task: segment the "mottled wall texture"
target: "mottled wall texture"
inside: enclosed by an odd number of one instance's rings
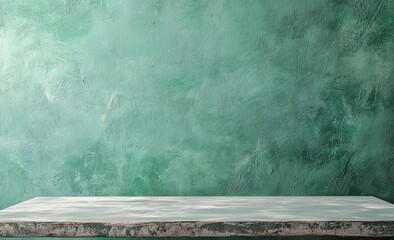
[[[0,209],[35,196],[86,195],[373,195],[394,203],[394,1],[386,0],[98,0],[0,0]]]

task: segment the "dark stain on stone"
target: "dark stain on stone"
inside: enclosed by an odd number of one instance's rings
[[[308,224],[308,228],[312,230],[317,229],[320,227],[320,224],[319,224],[315,222],[313,223]],[[326,222],[325,224],[327,224]]]
[[[283,232],[284,229],[287,229],[291,227],[291,224],[286,222],[281,223],[275,222],[255,222],[257,223],[248,224],[248,229],[250,229],[254,234],[269,233],[270,233],[274,235],[278,235]]]
[[[159,223],[157,229],[158,232],[166,232],[167,230],[167,225],[162,223]]]
[[[134,235],[135,234],[131,234],[131,229],[127,229],[126,232],[126,236],[129,237],[133,237]]]
[[[341,222],[333,221],[329,222],[324,223],[326,224],[319,224],[320,227],[319,228],[323,230],[330,231],[340,230],[342,227],[342,226]]]
[[[108,234],[112,227],[104,224],[102,223],[84,223],[83,226],[86,229],[92,230],[95,234],[96,236],[100,237],[104,237],[108,236]]]
[[[225,223],[214,223],[204,224],[201,228],[211,231],[223,233],[234,234],[243,234],[260,235],[264,233],[266,234],[279,235],[284,231],[282,230],[291,228],[291,223],[287,222],[280,223],[276,222],[245,222]]]
[[[16,232],[21,235],[25,235],[27,236],[32,233],[31,228],[28,227],[28,226],[15,223],[9,223],[9,226],[12,226],[13,230],[14,228]]]
[[[200,227],[203,229],[206,229],[210,231],[224,233],[228,233],[235,232],[243,234],[246,234],[247,232],[244,226],[240,224],[231,224],[222,222],[218,222],[216,223],[210,223],[204,224]]]
[[[126,237],[134,237],[139,236],[139,231],[145,226],[139,225],[129,226],[125,225],[127,226],[122,226],[123,229],[126,229]]]
[[[379,236],[383,235],[387,233],[391,233],[394,237],[394,222],[385,222],[377,221],[375,222],[365,222],[362,224],[362,228],[364,229],[368,229],[371,235],[375,236]]]

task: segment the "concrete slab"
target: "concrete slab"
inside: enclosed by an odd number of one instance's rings
[[[265,197],[257,196],[235,197],[220,197],[216,196],[198,197],[39,197],[15,205],[0,211],[0,237],[215,237],[238,236],[348,236],[381,237],[394,236],[394,205],[374,197],[342,196],[338,197],[334,196],[324,197],[317,196]]]

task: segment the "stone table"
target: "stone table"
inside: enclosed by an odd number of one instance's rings
[[[394,236],[394,205],[374,197],[357,197],[353,196],[329,197],[306,197],[302,196],[282,197],[264,197],[258,196],[236,197],[224,197],[220,196],[198,197],[38,197],[15,205],[0,211],[0,237],[181,237],[216,237],[239,236],[352,236],[377,237]]]

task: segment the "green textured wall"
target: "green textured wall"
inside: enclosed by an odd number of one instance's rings
[[[243,1],[239,0],[125,0],[0,0],[0,208],[37,196],[66,195],[372,195],[394,202],[394,1],[386,0],[334,1],[302,0]]]

